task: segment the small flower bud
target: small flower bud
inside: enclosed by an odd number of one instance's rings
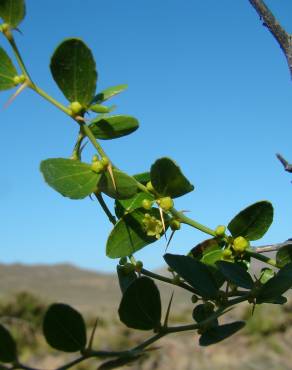
[[[172,219],[170,222],[170,227],[172,231],[175,231],[180,230],[181,226],[181,223],[176,219]]]
[[[157,200],[157,204],[161,207],[163,211],[168,212],[172,207],[173,209],[174,204],[173,200],[169,197],[165,197],[161,198]]]
[[[91,166],[91,170],[97,173],[99,173],[103,171],[104,169],[104,168],[100,161],[96,161],[92,163]]]
[[[152,202],[150,200],[146,199],[145,198],[142,202],[142,207],[147,210],[150,210],[152,206]]]
[[[233,242],[233,248],[236,252],[241,253],[243,253],[249,246],[249,241],[244,238],[245,237],[240,236],[236,238],[235,238]]]
[[[216,236],[221,237],[223,237],[225,235],[226,227],[223,225],[218,225],[215,230]]]
[[[82,108],[82,105],[77,101],[73,102],[72,102],[69,107],[69,108],[72,112],[75,115],[81,112]]]
[[[147,181],[146,188],[149,190],[147,191],[153,192],[154,190],[153,186],[150,180],[148,183]]]
[[[191,298],[193,304],[194,302],[194,304],[198,302],[198,297],[195,295],[194,294]]]

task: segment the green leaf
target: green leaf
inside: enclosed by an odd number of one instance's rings
[[[10,333],[4,326],[0,324],[0,361],[6,363],[11,363],[17,360],[17,353],[16,344],[13,338]]]
[[[211,328],[204,332],[201,336],[199,340],[199,344],[202,346],[206,346],[214,344],[219,342],[231,336],[241,329],[245,326],[245,322],[241,321],[231,323]]]
[[[121,171],[116,169],[112,169],[113,177],[114,177],[115,185],[109,172],[109,171],[103,174],[99,183],[98,187],[99,191],[103,192],[107,195],[115,199],[126,199],[131,198],[138,192],[137,186],[137,182],[133,178]]]
[[[73,199],[82,199],[94,192],[97,188],[97,184],[102,176],[91,170],[91,166],[85,163],[80,162],[76,160],[61,158],[51,158],[53,159],[48,159],[41,162],[40,169],[47,184],[64,196]]]
[[[128,213],[133,211],[134,210],[142,207],[142,203],[145,199],[150,201],[154,201],[154,197],[150,194],[148,193],[140,192],[136,194],[135,195],[135,196],[129,199],[116,201],[116,209],[117,217],[119,217],[119,218],[123,216],[125,212]]]
[[[110,234],[107,241],[106,249],[106,253],[108,257],[112,258],[116,258],[125,257],[134,254],[134,253],[147,245],[157,241],[156,236],[148,236],[146,233],[145,227],[143,223],[143,219],[145,218],[145,214],[148,214],[154,217],[158,220],[160,220],[160,215],[158,209],[153,209],[149,211],[142,209],[138,209],[132,212],[127,214],[120,219],[116,224]],[[168,226],[168,218],[165,214],[164,218],[166,230]],[[163,235],[165,232],[161,231],[160,235]]]
[[[292,241],[291,244],[282,247],[277,251],[276,258],[277,265],[281,267],[285,266],[287,264],[292,262]]]
[[[200,304],[194,307],[192,314],[193,319],[198,323],[199,323],[208,319],[214,312],[214,305],[210,304],[206,303],[208,304]],[[219,325],[218,324],[218,320],[216,317],[216,319],[208,324],[208,327],[212,326],[211,327]]]
[[[97,139],[106,140],[114,139],[122,137],[130,134],[139,128],[139,123],[137,119],[131,116],[125,115],[114,115],[116,116],[104,117],[98,117],[92,120],[89,126],[93,134]]]
[[[183,195],[194,190],[194,188],[183,174],[178,166],[174,161],[169,158],[163,157],[165,158],[158,159],[151,167],[151,172],[150,170],[152,184],[156,191],[161,195],[166,196],[170,196],[171,198],[175,198]]]
[[[24,0],[1,0],[0,3],[0,16],[4,21],[5,23],[9,24],[12,28],[16,28],[24,18],[25,16],[25,4]]]
[[[55,349],[66,352],[76,352],[85,348],[87,339],[86,338],[86,329],[84,320],[80,313],[68,305],[57,303],[50,306],[45,315],[43,325],[43,333],[48,344]]]
[[[15,84],[13,79],[18,73],[11,60],[3,48],[0,47],[0,63],[1,67],[0,74],[0,90],[6,90],[15,87]]]
[[[97,75],[95,61],[91,51],[82,40],[74,38],[63,41],[57,48],[52,57],[50,66],[53,77],[55,81],[67,99],[71,102],[77,102],[86,107],[92,101],[96,87]]]
[[[274,270],[273,270],[269,268],[263,268],[261,271],[260,279],[259,279],[262,284],[264,284],[273,277],[274,277],[275,273]]]
[[[110,113],[113,109],[113,107],[108,107],[100,104],[97,104],[90,106],[88,109],[96,113]]]
[[[124,293],[132,282],[137,279],[137,275],[135,271],[133,271],[126,273],[124,270],[124,266],[117,265],[117,271],[119,282],[120,288],[122,292],[123,293]]]
[[[205,298],[215,298],[218,293],[218,288],[215,282],[211,273],[206,265],[199,261],[197,261],[191,257],[187,256],[170,254],[165,254],[164,258],[167,264],[180,276],[187,282],[196,290],[197,294]]]
[[[244,237],[248,240],[256,240],[261,238],[266,232],[269,228],[273,220],[273,207],[271,203],[267,201],[260,201],[246,208],[236,215],[229,224],[228,228],[234,238],[240,236]]]
[[[223,252],[224,251],[220,248],[212,250],[210,252],[204,253],[202,258],[199,260],[203,263],[206,264],[213,277],[214,281],[215,281],[218,288],[222,286],[225,281],[225,279],[221,272],[218,269],[216,263],[217,261],[222,259]]]
[[[226,280],[240,287],[247,289],[251,289],[254,287],[254,283],[251,277],[247,271],[240,265],[239,264],[225,261],[219,261],[216,263],[221,273],[225,276]]]
[[[256,296],[256,300],[257,304],[264,303],[272,302],[277,299],[289,289],[292,288],[292,263],[289,263],[279,270],[275,276],[268,280],[266,284],[263,285]]]
[[[96,103],[98,104],[102,103],[107,100],[124,91],[128,86],[129,85],[123,84],[122,85],[118,85],[113,87],[108,88],[102,91],[95,96],[92,102],[92,103]]]
[[[148,184],[146,183],[150,181],[151,181],[150,172],[142,172],[144,173],[140,173],[133,176],[136,180],[144,185]]]
[[[120,319],[125,325],[131,328],[142,330],[149,330],[158,328],[160,326],[161,314],[161,300],[159,291],[152,279],[146,277],[142,277],[135,280],[124,293],[118,310]]]

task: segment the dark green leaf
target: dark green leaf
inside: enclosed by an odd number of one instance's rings
[[[128,286],[135,280],[137,279],[137,275],[135,271],[127,272],[125,272],[124,266],[117,265],[117,271],[119,282],[120,288],[123,294],[126,290],[127,290]]]
[[[0,74],[0,90],[6,90],[15,87],[15,82],[14,84],[13,78],[18,74],[11,60],[5,51],[5,50],[0,47],[0,63],[1,67]]]
[[[214,305],[212,304],[207,304],[200,304],[198,305],[193,309],[192,316],[195,321],[199,323],[204,321],[206,320],[213,314],[214,310]],[[217,318],[213,320],[215,321],[210,322],[208,326],[217,326],[218,324],[218,320]]]
[[[118,85],[113,87],[108,88],[102,91],[95,96],[92,103],[96,103],[98,104],[102,103],[107,100],[124,91],[128,86],[129,85],[123,84],[122,85]]]
[[[285,266],[287,264],[292,262],[292,240],[290,245],[287,245],[279,249],[276,255],[276,257],[277,265],[281,267]]]
[[[142,277],[135,280],[124,293],[118,310],[120,319],[125,325],[131,328],[143,330],[149,330],[157,328],[160,326],[161,314],[161,303],[159,291],[152,279],[146,277]]]
[[[262,286],[259,292],[256,297],[256,302],[260,304],[261,303],[267,303],[273,301],[283,294],[292,287],[292,263],[289,263],[279,270],[275,276],[267,281],[267,283]]]
[[[50,68],[54,79],[66,98],[71,102],[78,102],[85,107],[92,101],[96,87],[97,75],[95,62],[91,50],[86,46],[84,42],[79,39],[72,38],[64,41],[59,45],[52,56]]]
[[[97,184],[102,176],[91,170],[91,166],[76,160],[61,158],[51,158],[53,159],[48,159],[41,162],[40,169],[47,184],[64,196],[73,199],[82,199],[94,192],[97,188]]]
[[[91,121],[89,126],[94,136],[98,139],[106,140],[118,138],[128,135],[135,131],[139,127],[139,123],[137,119],[131,116],[123,115],[115,115],[117,116],[103,117],[98,117]]]
[[[4,326],[0,324],[0,361],[5,363],[9,363],[13,362],[17,360],[17,353],[16,344],[13,338],[10,333]]]
[[[0,16],[4,21],[5,23],[9,24],[12,28],[16,28],[24,18],[25,16],[25,4],[24,0],[1,0],[0,3]]]
[[[221,273],[225,276],[226,280],[240,287],[247,289],[251,289],[254,287],[254,283],[251,277],[247,271],[240,265],[239,264],[225,261],[219,261],[216,263]]]
[[[204,254],[202,258],[201,257],[201,262],[203,262],[203,263],[211,266],[216,267],[216,262],[221,260],[222,259],[223,251],[222,249],[215,249],[217,250],[212,250],[209,252]]]
[[[239,322],[234,322],[232,323],[219,326],[209,329],[201,335],[200,339],[199,340],[199,344],[202,346],[206,346],[217,343],[231,336],[241,329],[245,326],[245,322],[241,321],[237,321]]]
[[[144,173],[140,173],[133,176],[137,181],[145,185],[151,180],[150,173],[151,172],[142,172]]]
[[[86,329],[84,320],[80,313],[68,305],[59,303],[57,304],[52,304],[47,311],[44,318],[43,327],[43,332],[47,342],[50,346],[58,350],[66,352],[76,352],[85,348],[86,344]]]
[[[271,203],[267,201],[260,201],[246,208],[236,215],[229,224],[228,228],[234,238],[240,236],[244,237],[248,240],[256,240],[261,238],[266,232],[269,228],[273,220],[273,207]]]
[[[205,298],[215,298],[218,293],[218,289],[216,284],[211,273],[206,265],[199,261],[197,261],[191,257],[187,256],[170,254],[165,254],[164,258],[167,264],[180,276],[187,282],[196,290],[197,294]]]
[[[111,197],[115,199],[126,199],[131,198],[138,192],[137,186],[137,182],[133,178],[121,171],[116,169],[112,170],[115,183],[113,183],[113,179],[108,171],[103,175],[99,183],[98,187],[100,191]]]
[[[125,212],[127,213],[142,207],[142,203],[144,199],[151,201],[154,201],[154,197],[150,194],[148,193],[140,192],[136,194],[135,195],[135,196],[129,199],[116,201],[116,210],[119,210],[117,215],[120,219]]]
[[[194,188],[183,174],[178,166],[174,161],[169,158],[163,157],[165,158],[158,159],[151,167],[151,172],[150,170],[152,184],[156,191],[161,195],[166,196],[170,196],[171,198],[175,198],[183,195],[194,190]]]
[[[155,217],[160,223],[160,215],[158,210],[153,208],[152,210],[148,211],[143,209],[139,209],[127,214],[118,221],[111,232],[107,240],[106,251],[107,256],[111,258],[116,258],[125,257],[131,255],[140,249],[151,243],[157,241],[156,235],[150,236],[147,235],[143,221],[145,218],[145,214]],[[168,227],[168,217],[164,215],[165,226]],[[164,234],[161,226],[161,231],[160,235]]]

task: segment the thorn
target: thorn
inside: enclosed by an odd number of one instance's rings
[[[92,349],[93,342],[94,338],[98,323],[98,318],[97,318],[94,324],[91,334],[89,341],[88,348],[89,351],[93,350]]]
[[[251,314],[253,317],[254,313],[256,304],[254,303],[252,308],[252,312]]]
[[[175,232],[175,230],[173,230],[168,241],[166,246],[165,251],[166,252],[173,237]]]
[[[159,210],[161,221],[163,226],[163,230],[165,234],[166,230],[163,214],[163,211],[159,205],[158,208],[159,206]]]
[[[18,28],[13,29],[23,36],[23,32]]]
[[[116,183],[114,178],[113,169],[111,164],[109,164],[107,168],[111,178],[115,191],[117,192],[117,190]]]
[[[174,294],[174,290],[171,295],[171,296],[167,309],[164,322],[163,327],[166,328],[167,328],[169,316],[172,302]]]
[[[281,154],[277,153],[276,156],[282,164],[285,170],[285,171],[290,172],[292,172],[292,165],[289,164],[287,160],[285,160]]]
[[[5,104],[4,107],[6,109],[9,107],[19,94],[28,86],[28,82],[27,81],[23,83],[9,99]]]

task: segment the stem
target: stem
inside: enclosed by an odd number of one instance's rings
[[[266,245],[258,247],[253,247],[253,251],[257,253],[265,253],[270,252],[277,251],[282,248],[285,247],[292,247],[292,240],[290,239],[288,239],[288,240],[282,243],[278,243],[271,245]]]
[[[161,332],[151,337],[139,345],[135,347],[128,351],[131,352],[137,352],[142,350],[153,343],[158,340],[164,336],[168,334],[169,333],[163,332]]]
[[[141,274],[166,283],[176,286],[178,286],[194,294],[197,294],[197,292],[190,286],[182,282],[181,282],[178,284],[174,283],[172,279],[168,278],[158,274],[154,273],[143,268],[141,270]]]
[[[254,252],[250,250],[246,250],[246,252],[245,253],[251,257],[263,262],[270,265],[274,267],[280,268],[277,264],[276,260],[270,258],[264,255]]]
[[[100,205],[107,216],[110,222],[114,225],[116,224],[116,220],[115,216],[113,216],[106,204],[101,194],[102,193],[95,193],[95,195]]]
[[[216,236],[216,235],[215,231],[205,226],[190,218],[186,216],[181,212],[177,211],[176,209],[172,208],[171,211],[172,215],[177,218],[178,218],[181,223],[187,224],[203,232],[212,236]]]

